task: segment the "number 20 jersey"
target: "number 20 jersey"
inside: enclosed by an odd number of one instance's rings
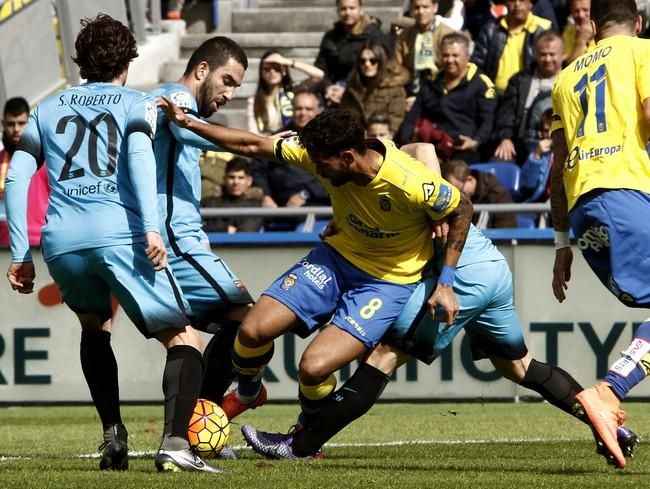
[[[110,83],[89,83],[76,87],[68,88],[44,100],[31,114],[29,123],[18,147],[35,157],[39,166],[45,159],[51,188],[50,201],[46,215],[47,224],[41,233],[45,258],[76,250],[144,241],[144,231],[158,228],[156,207],[155,166],[151,144],[155,131],[157,107],[153,98],[143,93]],[[140,164],[151,164],[150,181],[132,177],[128,161],[132,152],[140,152]],[[140,147],[128,144],[129,135],[135,132],[144,133]],[[147,195],[150,202],[138,201]],[[153,213],[142,211],[153,206]],[[152,217],[156,223],[148,223]]]
[[[646,122],[643,109],[643,101],[650,97],[650,41],[629,36],[615,36],[599,41],[595,49],[578,58],[563,70],[556,81],[552,94],[554,116],[551,130],[564,129],[569,154],[564,164],[564,182],[570,210],[579,197],[594,189],[632,189],[650,193],[650,161],[646,148],[650,134],[650,125]]]

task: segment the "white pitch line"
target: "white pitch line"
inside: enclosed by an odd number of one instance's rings
[[[324,448],[353,448],[376,447],[386,447],[416,445],[471,445],[494,444],[512,444],[516,443],[523,444],[548,443],[561,442],[580,442],[588,440],[588,438],[574,438],[561,437],[557,438],[537,438],[515,439],[497,439],[493,440],[487,439],[453,440],[401,440],[384,442],[368,443],[329,443],[325,444]],[[157,451],[129,451],[129,457],[135,458],[156,456]],[[75,458],[89,458],[91,459],[100,458],[101,453],[91,453],[89,454],[80,454]],[[235,451],[252,449],[246,445],[230,446]]]

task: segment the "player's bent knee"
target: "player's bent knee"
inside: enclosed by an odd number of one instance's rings
[[[320,383],[327,379],[332,373],[332,367],[326,359],[313,355],[306,354],[302,357],[299,364],[299,372],[300,380],[307,385],[315,385]]]

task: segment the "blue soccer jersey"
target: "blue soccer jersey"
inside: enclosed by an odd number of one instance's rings
[[[42,235],[42,245],[45,260],[70,251],[145,241],[144,232],[159,230],[155,193],[155,162],[151,145],[156,126],[156,101],[146,94],[111,83],[88,83],[80,86],[66,89],[44,100],[31,114],[29,123],[14,155],[7,180],[7,208],[12,239],[12,259],[17,262],[30,260],[25,211],[29,181],[36,169],[45,161],[51,188],[50,200]]]
[[[169,123],[162,110],[158,110],[158,130],[155,137],[154,150],[157,162],[158,206],[162,221],[161,232],[168,247],[174,247],[176,242],[183,238],[193,236],[203,241],[207,240],[203,232],[199,206],[201,197],[201,178],[199,160],[202,150],[220,150],[220,148],[190,131]],[[198,109],[196,100],[191,92],[186,86],[174,82],[162,85],[150,93],[154,98],[167,97],[180,107],[187,108],[196,115]]]

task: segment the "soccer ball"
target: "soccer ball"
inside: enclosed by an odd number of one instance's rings
[[[221,408],[214,402],[204,399],[198,399],[188,427],[188,439],[192,450],[197,454],[202,457],[208,458],[216,456],[227,442],[230,432],[230,425],[226,415]]]

